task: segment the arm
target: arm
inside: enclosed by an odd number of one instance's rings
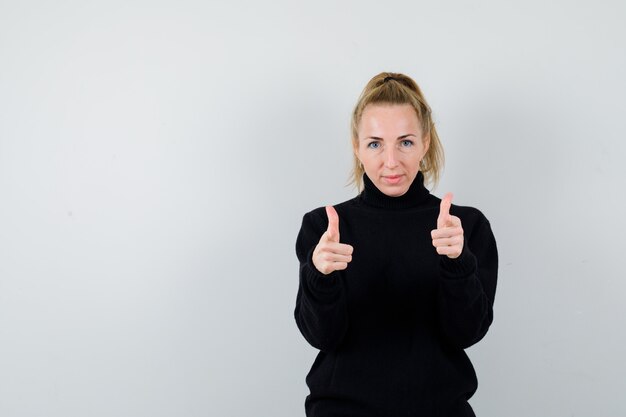
[[[342,275],[339,270],[332,271],[326,275],[322,274],[315,266],[312,259],[314,251],[326,229],[327,219],[314,211],[305,215],[296,242],[296,253],[300,263],[299,276],[299,286],[294,314],[298,328],[305,338],[313,347],[325,351],[332,351],[340,344],[348,326],[347,306]]]
[[[496,288],[497,277],[498,257],[496,243],[489,222],[483,217],[464,245],[460,257],[453,259],[443,255],[440,259],[440,287],[438,299],[439,320],[441,329],[445,337],[456,346],[465,349],[481,340],[486,333],[493,320],[493,306]]]

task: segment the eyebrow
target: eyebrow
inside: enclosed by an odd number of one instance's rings
[[[412,136],[417,138],[418,137],[414,134],[407,134],[400,136],[396,139],[398,140],[402,140],[408,137]],[[373,136],[369,136],[369,137],[362,138],[362,140],[372,139],[375,140],[383,140],[383,138]]]

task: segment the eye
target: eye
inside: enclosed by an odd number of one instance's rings
[[[414,141],[405,139],[400,142],[401,146],[407,148],[413,146],[413,142]]]
[[[368,148],[373,149],[378,149],[380,147],[380,143],[378,141],[374,141],[367,144],[367,146]]]

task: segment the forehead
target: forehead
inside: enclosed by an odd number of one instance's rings
[[[420,124],[414,108],[409,104],[400,105],[392,104],[377,104],[373,105],[368,105],[364,110],[359,125],[359,136],[377,136],[381,137],[388,136],[412,134],[419,135],[421,132]]]

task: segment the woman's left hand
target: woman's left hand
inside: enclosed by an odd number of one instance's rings
[[[437,228],[431,232],[433,246],[436,248],[438,254],[447,256],[453,259],[459,257],[462,251],[464,242],[463,230],[460,218],[449,214],[449,212],[453,196],[452,193],[447,193],[441,201],[440,208],[440,212],[437,221]]]

